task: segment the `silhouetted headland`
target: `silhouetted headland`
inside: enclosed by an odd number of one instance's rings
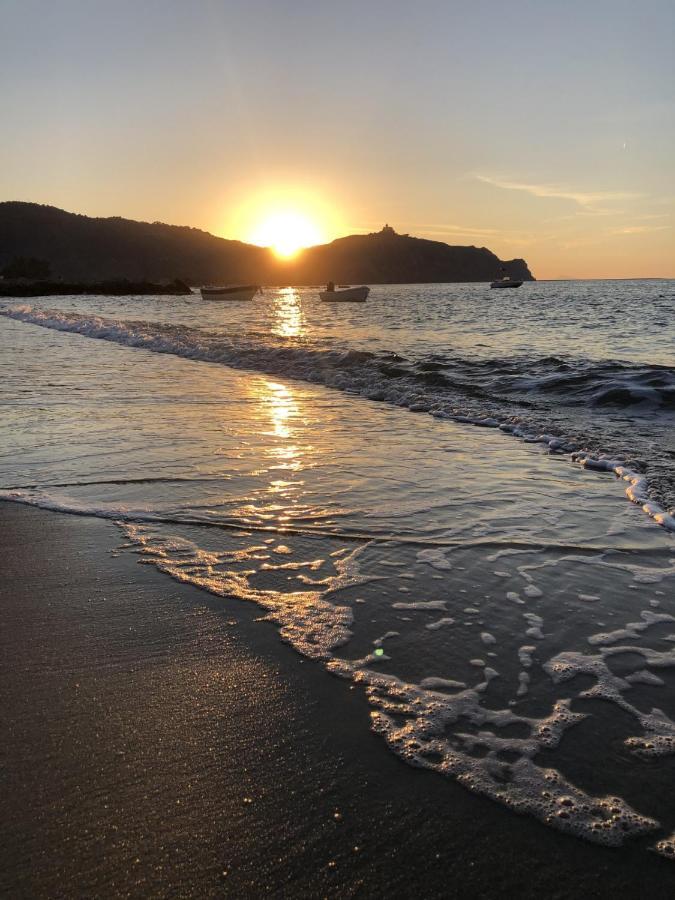
[[[139,222],[121,218],[93,218],[38,204],[19,202],[0,202],[0,271],[27,262],[44,277],[45,270],[56,280],[79,282],[132,280],[154,283],[173,280],[177,276],[188,284],[253,282],[257,283],[311,285],[331,280],[341,283],[489,282],[504,272],[518,280],[535,280],[523,258],[503,261],[485,247],[457,246],[396,233],[389,225],[374,234],[352,235],[306,249],[290,260],[279,260],[269,249],[222,238],[191,227]]]

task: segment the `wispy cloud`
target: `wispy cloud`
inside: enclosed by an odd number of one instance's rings
[[[666,230],[670,230],[672,226],[663,224],[665,225],[635,225],[618,228],[611,231],[610,234],[617,235],[629,235],[651,233]]]
[[[447,224],[436,224],[432,225],[426,224],[417,224],[412,226],[413,230],[429,234],[454,234],[484,236],[492,236],[504,234],[500,229],[484,228],[470,226]]]
[[[526,192],[538,198],[567,200],[575,203],[585,212],[591,214],[604,214],[617,211],[604,208],[603,204],[641,197],[641,194],[629,192],[581,191],[558,185],[543,183],[529,183],[480,174],[474,174],[477,180],[501,189]]]
[[[539,243],[553,239],[554,235],[541,232],[533,233],[497,229],[477,228],[469,226],[449,225],[416,225],[411,227],[414,233],[426,237],[443,240],[464,238],[479,241],[485,240],[490,242],[497,241],[502,244],[524,246],[529,245],[535,242]]]

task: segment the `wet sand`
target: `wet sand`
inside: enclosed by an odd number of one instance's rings
[[[113,523],[3,503],[0,507],[0,698],[2,713],[0,894],[9,897],[325,896],[450,897],[546,896],[551,897],[672,897],[675,866],[644,850],[640,842],[619,851],[593,846],[551,831],[435,775],[407,767],[368,728],[368,709],[361,695],[282,644],[273,625],[256,621],[261,610],[240,601],[225,602],[191,586],[177,584],[128,552],[112,553],[123,538]]]

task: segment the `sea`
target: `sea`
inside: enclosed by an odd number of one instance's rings
[[[367,304],[322,304],[316,288],[268,287],[250,303],[207,302],[196,292],[186,297],[59,297],[6,300],[0,305],[0,500],[113,520],[119,526],[119,548],[180,582],[191,583],[231,604],[252,603],[302,658],[316,661],[316,679],[339,677],[370,705],[370,727],[396,756],[564,834],[616,849],[628,841],[675,859],[675,811],[667,800],[675,781],[675,280],[532,282],[517,290],[491,291],[486,284],[373,285]]]

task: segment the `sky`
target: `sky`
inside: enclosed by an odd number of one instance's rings
[[[113,0],[0,0],[0,199],[45,203],[93,216],[114,215],[195,226],[225,237],[249,240],[259,234],[267,216],[282,210],[308,217],[319,240],[378,230],[386,221],[401,232],[457,244],[487,246],[502,258],[524,257],[537,278],[675,277],[675,0],[535,0],[415,0]]]

